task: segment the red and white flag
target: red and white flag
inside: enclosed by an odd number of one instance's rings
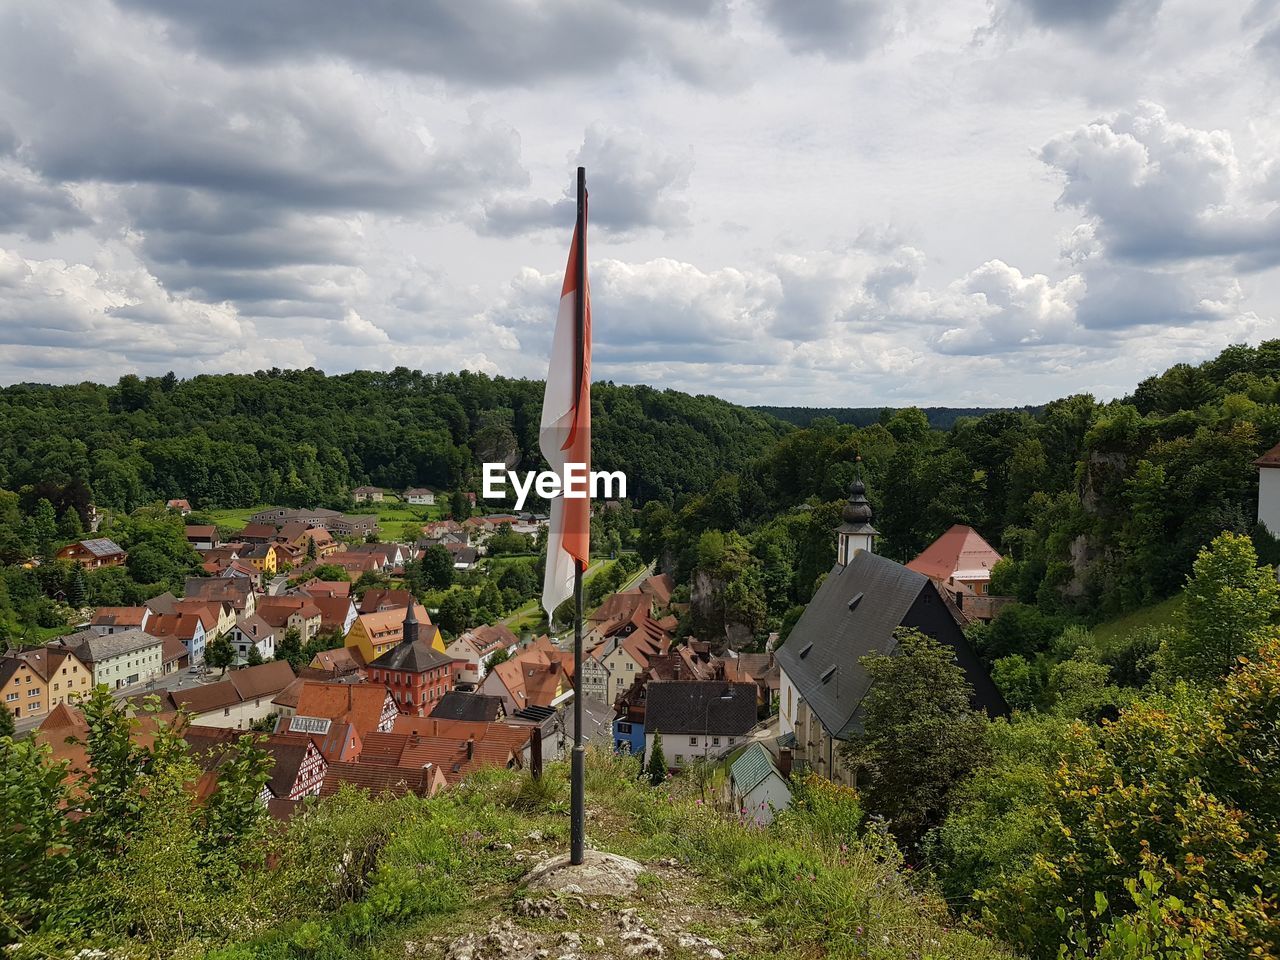
[[[586,282],[585,209],[580,233],[576,227],[562,290],[545,390],[539,437],[540,449],[551,470],[563,478],[565,464],[583,464],[582,470],[589,474],[591,446],[590,439],[591,410],[590,393],[591,325],[589,286]],[[576,568],[585,571],[589,563],[590,511],[587,482],[583,474],[581,497],[566,497],[563,493],[552,500],[542,603],[549,617],[564,600],[573,596]],[[575,308],[578,295],[584,296],[582,341],[576,335]],[[583,291],[578,291],[578,257],[583,257]]]

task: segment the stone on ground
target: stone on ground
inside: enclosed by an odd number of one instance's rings
[[[610,853],[590,849],[585,851],[584,864],[571,865],[569,855],[565,854],[546,860],[532,868],[526,876],[524,884],[527,888],[569,894],[581,894],[589,896],[628,896],[636,891],[638,878],[644,871],[644,867],[634,860]]]

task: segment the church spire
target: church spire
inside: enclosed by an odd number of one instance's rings
[[[403,624],[403,641],[410,644],[415,643],[418,638],[418,631],[419,623],[416,617],[416,599],[411,596],[409,604]]]
[[[873,551],[875,537],[879,534],[872,525],[874,515],[872,507],[866,496],[866,489],[862,479],[861,456],[856,456],[855,461],[856,471],[854,480],[849,489],[849,497],[842,511],[842,524],[837,528],[838,540],[837,563],[845,567],[859,550]]]

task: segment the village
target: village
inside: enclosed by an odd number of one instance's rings
[[[635,757],[650,776],[721,770],[722,802],[764,825],[789,804],[791,777],[811,771],[844,783],[854,778],[835,747],[846,735],[869,684],[858,661],[867,652],[891,650],[898,627],[915,627],[953,648],[985,710],[1006,713],[1004,701],[965,642],[964,625],[991,619],[1009,598],[992,597],[987,586],[1000,555],[974,529],[956,524],[905,567],[875,554],[874,511],[859,480],[852,487],[837,531],[837,564],[780,650],[775,632],[756,650],[732,650],[719,638],[697,638],[680,631],[690,603],[677,600],[673,577],[642,565],[586,615],[582,677],[574,677],[571,635],[514,631],[507,622],[473,623],[448,638],[405,582],[405,569],[433,547],[446,549],[458,572],[481,566],[493,536],[513,532],[536,536],[547,517],[526,513],[425,521],[411,543],[381,539],[378,517],[323,509],[263,508],[225,543],[216,525],[186,523],[185,536],[205,575],[186,579],[181,598],[167,591],[136,606],[96,608],[78,630],[38,646],[10,649],[0,661],[0,692],[20,731],[29,731],[77,776],[85,761],[85,720],[75,704],[96,686],[106,687],[137,716],[137,738],[154,737],[157,724],[178,725],[204,771],[202,796],[216,789],[218,770],[244,732],[258,732],[275,765],[260,799],[274,817],[287,820],[307,798],[330,796],[347,784],[375,795],[433,795],[487,766],[541,773],[544,763],[564,758],[572,739],[575,689],[583,695],[584,739],[597,748]],[[59,549],[57,557],[93,570],[125,563],[127,554],[107,537],[79,540]],[[319,646],[305,664],[282,656],[287,645]],[[352,491],[355,502],[379,502],[384,491],[366,486]],[[400,499],[430,504],[433,492],[411,488]],[[192,504],[175,498],[165,508],[186,518]],[[231,655],[214,667],[211,652],[221,644]],[[365,574],[385,585],[353,589]]]

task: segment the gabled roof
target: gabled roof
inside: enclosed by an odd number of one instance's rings
[[[528,706],[550,706],[555,699],[557,689],[572,682],[573,656],[557,649],[546,636],[542,636],[508,660],[494,667],[491,673],[497,676],[509,692],[518,709]]]
[[[160,639],[137,629],[131,629],[101,637],[91,631],[80,631],[50,642],[50,647],[67,646],[83,663],[90,664],[100,662],[116,656],[127,654],[153,646],[160,646]]]
[[[185,580],[184,592],[187,598],[197,598],[210,601],[225,601],[238,609],[243,608],[249,595],[254,591],[252,580],[240,577],[213,577],[209,578],[189,578]]]
[[[472,628],[460,636],[459,639],[467,639],[476,650],[479,655],[483,657],[502,649],[507,649],[518,644],[518,638],[512,630],[504,624],[484,625]]]
[[[453,663],[454,658],[434,648],[433,641],[439,632],[438,628],[430,624],[419,624],[419,638],[411,642],[403,640],[368,664],[371,669],[383,669],[415,673],[421,673]]]
[[[150,617],[145,628],[145,632],[156,638],[173,637],[190,641],[202,630],[206,632],[217,624],[217,615],[210,618],[208,612],[198,611],[160,614]]]
[[[1280,467],[1280,444],[1277,444],[1253,462],[1255,466],[1263,468],[1273,468]]]
[[[238,537],[244,540],[272,540],[277,534],[277,528],[273,525],[268,523],[252,522],[248,524],[239,532]]]
[[[298,716],[323,718],[336,721],[349,720],[362,738],[378,729],[389,693],[386,687],[380,684],[349,684],[318,681],[305,681],[296,707]]]
[[[934,623],[936,629],[946,631],[935,638],[954,647],[981,703],[997,713],[1007,709],[987,674],[971,656],[954,616],[929,577],[868,551],[858,551],[847,566],[834,565],[786,641],[775,655],[776,661],[830,734],[843,740],[856,726],[856,715],[871,682],[859,659],[873,653],[889,654],[897,645],[893,632],[906,621],[915,603],[936,604],[939,613]]]
[[[361,656],[359,647],[343,647],[317,652],[309,666],[342,675],[353,673],[363,669],[366,666]]]
[[[319,752],[309,736],[295,734],[276,733],[269,735],[262,747],[275,759],[267,785],[273,797],[280,798],[287,798],[295,784],[303,764],[312,750]]]
[[[396,609],[390,609],[359,615],[358,620],[363,626],[372,642],[384,643],[391,639],[403,637],[403,624],[408,607]],[[425,607],[420,604],[415,604],[415,613],[421,630],[432,625]]]
[[[640,583],[640,590],[649,595],[656,606],[664,608],[670,603],[671,595],[675,586],[674,581],[670,574],[663,573],[651,575]]]
[[[233,671],[228,676],[243,699],[247,700],[280,692],[294,680],[294,673],[288,661],[269,661],[269,662]]]
[[[504,715],[503,701],[501,697],[454,690],[446,692],[428,716],[436,719],[481,722],[494,722]]]
[[[782,778],[767,750],[760,743],[753,743],[730,765],[730,773],[736,787],[743,794],[749,793],[772,774]]]
[[[185,525],[185,535],[188,540],[211,540],[217,537],[217,528],[213,525]]]
[[[275,629],[286,626],[290,617],[296,615],[305,620],[309,620],[321,616],[321,611],[315,600],[308,596],[276,596],[263,598],[256,604],[255,614]]]
[[[125,552],[120,546],[110,539],[106,538],[95,538],[79,541],[79,546],[94,556],[100,558],[118,555]]]
[[[975,529],[969,526],[957,524],[950,528],[906,566],[912,570],[934,579],[945,581],[955,576],[967,579],[978,579],[989,575],[990,571],[1002,558]]]
[[[648,607],[651,603],[650,598],[638,589],[634,589],[609,595],[587,619],[591,622],[597,624],[615,621],[621,623],[628,621],[640,610]]]
[[[733,683],[722,681],[695,681],[653,681],[647,685],[646,697],[645,730],[668,734],[682,734],[739,736],[750,730],[757,722],[757,687],[752,683]]]
[[[538,728],[529,724],[493,723],[457,721],[401,715],[396,718],[392,733],[374,734],[366,739],[365,749],[382,762],[394,762],[404,766],[419,767],[429,763],[441,769],[450,783],[455,783],[477,768],[488,766],[520,765],[523,750]]]
[[[412,593],[406,589],[373,588],[366,591],[358,607],[358,612],[362,614],[373,613],[383,610],[394,610],[405,611],[413,597]]]
[[[360,762],[334,761],[329,764],[319,795],[322,799],[336,794],[344,783],[366,791],[373,797],[384,796],[399,797],[411,792],[423,796],[432,795],[439,787],[436,781],[439,771],[407,768],[394,765],[364,761],[363,756]]]
[[[312,597],[313,603],[320,613],[322,629],[339,629],[345,626],[348,616],[354,613],[354,605],[348,596],[321,595]]]
[[[144,606],[134,606],[116,607],[104,606],[97,609],[90,623],[99,626],[140,627],[148,612],[148,608]]]
[[[314,598],[323,596],[349,598],[352,584],[348,581],[326,581],[315,579],[310,579],[302,585],[301,590]]]

